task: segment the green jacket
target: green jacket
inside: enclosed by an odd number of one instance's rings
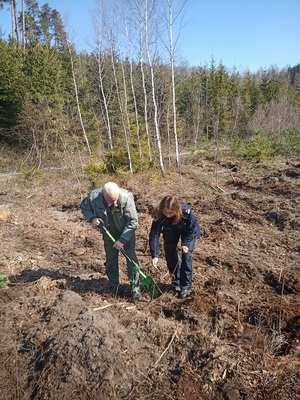
[[[111,211],[102,194],[103,188],[93,190],[81,203],[80,208],[86,219],[90,222],[96,217],[100,217],[104,222],[105,227],[109,230],[112,218],[114,227],[120,234],[120,238],[114,238],[124,244],[130,240],[134,235],[138,225],[138,216],[134,201],[133,194],[127,190],[120,188],[120,194],[116,205],[111,205]]]

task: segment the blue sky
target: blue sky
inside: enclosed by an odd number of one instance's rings
[[[222,61],[225,66],[230,69],[234,67],[241,71],[248,69],[254,72],[262,68],[266,69],[273,65],[282,68],[300,63],[300,0],[187,0],[187,5],[184,16],[185,23],[181,31],[177,50],[181,61],[185,61],[191,66],[202,66],[210,63],[212,56],[217,63]],[[40,5],[47,2],[51,8],[57,9],[61,14],[66,25],[71,39],[77,46],[78,50],[91,50],[90,45],[93,41],[94,31],[92,20],[93,11],[96,7],[96,0],[37,0]],[[3,31],[10,30],[10,14],[6,7],[0,11],[0,23]]]

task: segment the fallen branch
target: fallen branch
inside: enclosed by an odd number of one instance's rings
[[[177,334],[177,329],[176,329],[172,336],[170,341],[167,347],[166,348],[155,363],[154,365],[156,366],[162,358],[166,352],[167,352],[171,345],[174,340],[174,339]]]
[[[99,307],[94,308],[93,311],[95,311],[107,308],[113,305],[114,304],[109,304]]]

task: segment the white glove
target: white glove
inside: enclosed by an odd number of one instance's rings
[[[187,246],[182,246],[182,252],[184,253],[188,253],[189,250]]]
[[[91,224],[93,228],[98,228],[96,227],[100,225],[100,222],[98,218],[94,218],[91,223]]]
[[[157,268],[158,261],[158,257],[156,257],[152,259],[152,266],[155,268]]]

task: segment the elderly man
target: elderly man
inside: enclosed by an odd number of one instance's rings
[[[120,188],[115,182],[108,182],[101,188],[93,190],[80,204],[81,211],[87,220],[91,223],[94,228],[97,228],[100,223],[98,218],[100,217],[104,222],[105,226],[116,240],[115,244],[99,226],[103,236],[106,257],[105,266],[110,285],[111,292],[116,296],[119,284],[119,272],[118,259],[119,251],[122,247],[131,260],[138,264],[138,260],[135,251],[135,241],[136,243],[135,233],[138,223],[138,217],[133,196],[133,194],[127,190]],[[132,293],[133,300],[141,300],[141,293],[139,283],[139,276],[127,259],[127,270],[131,285]]]

